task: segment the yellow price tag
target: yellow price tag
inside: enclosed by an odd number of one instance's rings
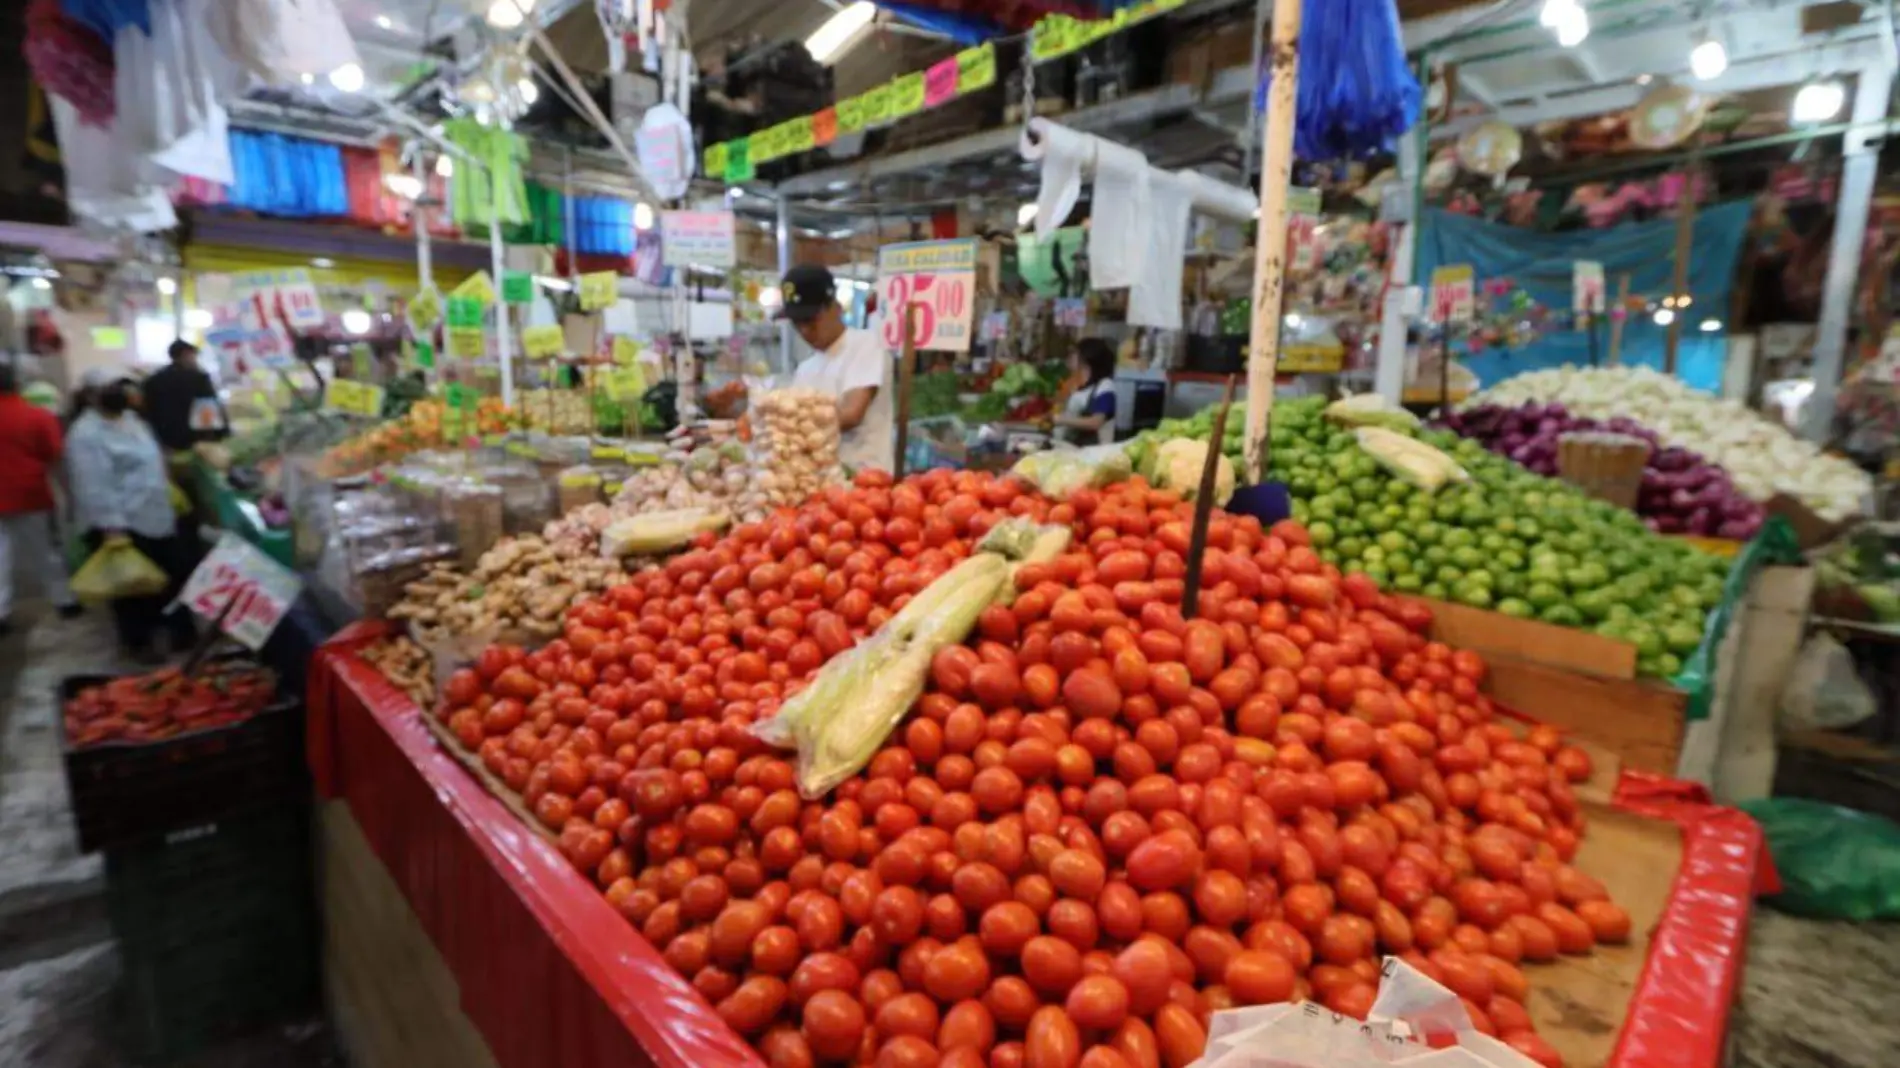
[[[781,127],[773,126],[752,135],[751,157],[754,164],[768,162],[777,159],[783,154],[780,147],[781,139]]]
[[[523,328],[521,336],[524,353],[529,359],[544,359],[554,357],[563,353],[565,348],[565,336],[559,325],[543,325]]]
[[[994,43],[986,43],[981,46],[961,51],[956,56],[958,72],[958,94],[965,94],[988,87],[994,83],[996,72]]]
[[[612,340],[612,360],[614,364],[621,366],[631,366],[637,363],[642,347],[640,342],[632,338],[621,336],[615,336]]]
[[[702,175],[715,180],[723,179],[727,164],[728,152],[726,143],[722,142],[706,147],[702,157]]]
[[[865,109],[863,96],[854,96],[837,102],[835,108],[837,119],[837,133],[844,134],[858,132],[865,127]]]
[[[869,90],[861,95],[863,126],[872,127],[889,121],[892,116],[892,83],[886,83]]]
[[[496,294],[492,281],[488,273],[484,270],[471,275],[451,291],[451,295],[472,299],[484,307],[493,304]]]
[[[326,384],[324,402],[326,408],[360,416],[377,417],[381,415],[385,391],[380,387],[344,379],[332,379]]]
[[[618,275],[611,271],[585,273],[579,277],[579,299],[582,309],[586,311],[598,310],[609,306],[614,303],[618,295]]]
[[[450,355],[463,359],[475,359],[483,355],[485,350],[485,335],[482,327],[449,327],[447,331],[447,344]]]
[[[1065,54],[1074,48],[1072,28],[1078,26],[1075,20],[1065,15],[1051,14],[1036,22],[1031,31],[1031,59],[1038,62],[1053,59]]]
[[[646,386],[643,369],[636,364],[629,366],[612,368],[604,373],[602,384],[609,399],[618,402],[638,399],[646,392]]]
[[[917,71],[895,77],[890,83],[890,117],[894,119],[906,117],[923,110],[925,99],[925,81],[923,72]]]

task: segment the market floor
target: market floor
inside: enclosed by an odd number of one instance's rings
[[[69,623],[29,607],[19,622],[36,621],[0,641],[0,1065],[24,1068],[130,1068],[110,1042],[109,995],[118,966],[103,905],[100,859],[75,852],[59,750],[56,687],[64,675],[132,669],[116,662],[108,623],[99,611]],[[1900,924],[1857,925],[1800,920],[1761,907],[1754,916],[1742,997],[1730,1033],[1735,1068],[1889,1068],[1900,1037]],[[189,1062],[186,1068],[331,1068],[339,1064],[318,1022],[249,1037]]]
[[[62,621],[40,604],[20,606],[12,635],[0,639],[0,1064],[13,1068],[129,1068],[133,1063],[114,1046],[111,995],[120,967],[104,905],[101,858],[77,853],[60,755],[58,681],[67,675],[130,671],[137,667],[118,658],[107,614],[95,610],[74,621]],[[331,1053],[327,1033],[315,1020],[242,1038],[184,1062],[181,1068],[329,1068],[342,1064]]]

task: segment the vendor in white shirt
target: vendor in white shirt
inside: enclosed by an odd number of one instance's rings
[[[1098,338],[1088,338],[1080,341],[1068,358],[1072,391],[1063,406],[1061,414],[1053,420],[1058,438],[1083,446],[1113,443],[1116,431],[1117,402],[1113,378],[1117,355],[1108,342]]]
[[[832,272],[819,265],[796,265],[783,277],[780,290],[784,302],[775,317],[788,320],[814,354],[798,363],[792,385],[824,391],[837,399],[841,431],[840,460],[855,470],[874,468],[890,471],[894,468],[894,419],[890,384],[893,359],[874,332],[845,327]]]

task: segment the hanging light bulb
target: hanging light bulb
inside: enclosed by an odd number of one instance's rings
[[[524,105],[531,106],[538,100],[539,92],[538,87],[533,79],[524,77],[517,82],[517,91]]]
[[[1590,27],[1587,12],[1582,6],[1572,3],[1560,13],[1559,22],[1553,27],[1558,44],[1566,48],[1575,47],[1583,42],[1589,35]]]
[[[451,177],[454,172],[454,163],[451,157],[446,154],[438,157],[433,169],[438,176],[446,178]]]
[[[1826,122],[1838,115],[1845,102],[1844,88],[1839,81],[1829,80],[1804,84],[1794,98],[1791,117],[1793,122],[1809,124]]]
[[[1651,318],[1656,326],[1667,327],[1674,321],[1676,314],[1671,308],[1663,307],[1655,310]]]
[[[654,223],[653,208],[645,202],[635,204],[633,215],[633,220],[636,230],[644,231],[651,229]]]
[[[1706,37],[1692,49],[1689,59],[1692,73],[1699,80],[1707,81],[1718,77],[1725,72],[1728,66],[1728,59],[1725,48],[1720,41],[1712,37]]]
[[[422,190],[422,182],[413,175],[404,173],[391,173],[384,176],[383,181],[386,188],[393,194],[403,199],[414,200],[420,197]]]
[[[1705,318],[1699,325],[1700,332],[1711,333],[1721,330],[1722,324],[1720,320],[1713,318]]]
[[[341,323],[345,331],[350,334],[359,336],[369,332],[373,324],[372,318],[368,311],[358,308],[353,308],[343,311],[340,317]]]
[[[175,280],[169,277],[159,277],[156,282],[156,288],[159,294],[163,296],[173,296],[177,291],[177,284]]]
[[[1019,227],[1027,227],[1032,223],[1038,212],[1038,206],[1034,203],[1025,203],[1019,207],[1016,218]]]
[[[328,76],[331,85],[338,90],[347,93],[359,92],[365,85],[365,76],[362,67],[355,63],[347,63],[330,72]]]
[[[1569,9],[1578,7],[1577,0],[1546,0],[1540,9],[1539,22],[1545,28],[1554,30],[1561,24]]]
[[[519,26],[523,21],[524,16],[513,0],[495,0],[488,9],[486,19],[490,25],[500,29],[511,29]],[[524,2],[523,7],[532,6]]]

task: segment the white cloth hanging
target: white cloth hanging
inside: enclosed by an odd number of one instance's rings
[[[323,77],[342,66],[361,62],[347,26],[333,0],[211,0],[208,24],[215,40],[234,62],[268,85],[301,84],[304,75]]]
[[[227,185],[234,181],[228,134],[228,116],[221,100],[235,88],[237,73],[206,28],[213,0],[161,0],[150,5],[151,35],[129,25],[121,29],[115,44],[115,97],[118,113],[116,125],[123,148],[170,172]]]
[[[1124,288],[1133,285],[1153,260],[1147,241],[1151,167],[1143,154],[1134,148],[1101,139],[1093,139],[1093,194],[1088,240],[1089,272],[1092,289]]]
[[[179,222],[164,188],[149,179],[146,164],[119,144],[116,124],[102,128],[82,122],[75,108],[61,96],[46,94],[65,171],[66,200],[73,214],[112,227],[123,226],[142,233],[171,229]]]

